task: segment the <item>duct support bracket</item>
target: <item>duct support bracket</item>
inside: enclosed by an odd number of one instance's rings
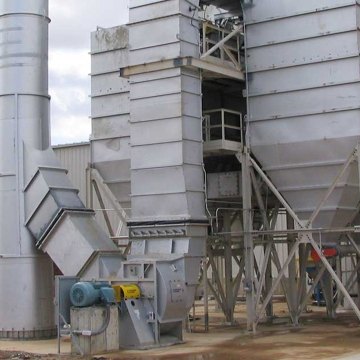
[[[226,66],[201,59],[190,57],[180,57],[174,59],[152,62],[146,63],[144,64],[126,67],[120,69],[120,77],[124,77],[127,78],[133,75],[146,73],[163,70],[180,67],[191,68],[199,69],[203,71],[203,77],[212,77],[220,75],[237,80],[244,81],[245,79],[244,73],[240,70]]]

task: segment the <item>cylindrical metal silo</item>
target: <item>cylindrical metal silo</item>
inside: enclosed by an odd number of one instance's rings
[[[32,237],[25,225],[24,200],[23,196],[24,180],[23,147],[24,143],[33,148],[41,150],[49,147],[49,106],[48,83],[48,0],[0,0],[0,7],[0,290],[0,338],[38,338],[52,335],[54,331],[54,321],[52,301],[53,277],[52,263],[48,256],[37,251]]]

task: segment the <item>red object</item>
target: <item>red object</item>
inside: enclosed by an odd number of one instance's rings
[[[333,247],[331,248],[324,248],[321,250],[323,255],[327,258],[329,258],[334,257],[338,255],[337,249]],[[320,261],[320,258],[317,252],[313,249],[311,251],[311,257],[315,263]]]

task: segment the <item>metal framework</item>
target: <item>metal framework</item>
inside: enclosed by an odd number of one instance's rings
[[[282,283],[293,324],[298,324],[301,315],[316,285],[321,282],[324,292],[328,315],[334,318],[337,309],[342,299],[346,298],[357,317],[360,319],[360,310],[349,293],[349,289],[354,285],[360,265],[356,264],[347,282],[343,284],[342,280],[334,269],[334,265],[327,259],[322,250],[322,244],[314,240],[313,234],[332,231],[340,234],[346,234],[353,253],[359,254],[359,248],[350,234],[358,231],[357,226],[338,229],[312,229],[311,226],[342,177],[352,163],[356,160],[359,168],[359,147],[356,147],[345,162],[308,220],[302,222],[264,172],[246,149],[241,153],[236,155],[242,165],[243,187],[243,208],[245,272],[247,312],[248,318],[248,329],[255,331],[258,324],[271,301],[277,287]],[[263,203],[257,178],[261,179],[272,192],[279,202],[281,207],[285,208],[289,218],[295,225],[295,229],[291,229],[280,232],[273,229],[265,215],[263,215],[263,229],[253,231],[250,217],[252,213],[249,197],[253,189],[261,214],[267,214]],[[307,260],[311,249],[315,251],[320,260],[317,274],[308,292],[305,285]],[[279,266],[274,249],[275,235],[287,234],[288,250],[288,256],[282,267]],[[254,237],[263,237],[265,255],[259,276],[256,278],[256,268],[253,264],[253,257]],[[266,270],[270,261],[270,253],[272,253],[272,258],[278,269],[278,275],[270,288],[265,286]],[[332,279],[336,284],[338,295],[335,302],[332,287]],[[296,274],[295,254],[299,254],[299,274]],[[285,272],[288,272],[288,280],[284,282]]]
[[[91,208],[94,208],[94,199],[97,199],[100,208],[98,209],[103,216],[110,238],[115,242],[118,247],[123,249],[123,254],[128,254],[131,247],[131,241],[129,241],[128,230],[127,226],[128,216],[125,210],[117,200],[100,174],[97,169],[91,167],[90,172],[91,192],[90,196],[91,202]],[[114,230],[114,225],[111,221],[109,213],[114,211],[117,216],[117,223],[116,230]],[[125,235],[120,235],[125,232]],[[112,207],[106,206],[108,204]]]
[[[251,155],[247,147],[236,155],[242,166],[242,189],[243,199],[241,208],[224,208],[222,231],[216,233],[208,239],[206,269],[212,269],[212,278],[203,281],[203,286],[208,288],[218,303],[225,316],[227,323],[234,324],[234,310],[242,281],[246,298],[247,316],[247,329],[255,332],[260,321],[273,318],[272,300],[277,289],[281,286],[287,303],[292,324],[297,325],[317,285],[321,283],[328,316],[334,318],[339,305],[346,299],[356,315],[360,320],[360,311],[349,292],[358,282],[360,249],[353,236],[360,231],[357,225],[342,228],[312,229],[311,224],[318,214],[350,165],[354,162],[359,163],[359,147],[355,148],[336,176],[311,216],[307,221],[302,222]],[[341,275],[341,267],[338,260],[327,259],[323,252],[323,243],[314,240],[313,235],[333,233],[343,236],[341,244],[346,248],[345,256],[350,256],[353,263],[353,268],[344,283]],[[309,266],[308,259],[313,248],[320,260],[316,265],[316,274],[310,286],[307,286],[306,268]],[[264,201],[262,188],[264,183],[277,200],[271,210],[267,209]],[[287,229],[276,230],[275,225],[281,208],[286,210],[287,218]],[[277,243],[287,244],[288,256],[282,264],[276,247]],[[242,216],[242,231],[237,232],[231,231],[232,222]],[[263,256],[261,264],[257,262],[254,249],[259,246],[263,247]],[[277,277],[273,279],[272,263],[277,271]],[[209,328],[208,318],[205,317],[205,328]],[[237,272],[233,273],[233,262],[237,265]],[[333,281],[336,285],[336,293],[333,292]],[[206,304],[205,314],[209,313]],[[296,257],[300,260],[297,266]]]
[[[341,302],[346,299],[360,320],[360,312],[349,292],[358,280],[360,250],[352,235],[360,229],[356,227],[313,229],[312,225],[351,164],[359,159],[358,147],[353,151],[329,187],[316,208],[306,221],[301,220],[253,157],[248,146],[243,146],[244,140],[241,135],[238,147],[231,150],[241,164],[242,174],[242,192],[241,203],[222,209],[222,229],[217,228],[207,240],[207,257],[203,263],[202,272],[202,283],[204,288],[205,330],[209,327],[208,310],[208,290],[212,293],[229,324],[234,324],[234,310],[241,285],[245,294],[247,310],[247,328],[255,333],[258,323],[264,319],[274,317],[272,301],[277,290],[281,285],[289,310],[291,321],[297,325],[316,286],[320,283],[323,289],[328,315],[334,317]],[[229,78],[238,81],[244,80],[241,63],[240,51],[243,34],[243,27],[237,27],[232,31],[219,28],[204,21],[202,36],[202,54],[200,58],[182,57],[126,67],[121,70],[121,76],[130,76],[175,68],[201,69],[203,79]],[[345,284],[341,277],[341,267],[338,263],[328,259],[324,256],[321,242],[316,241],[313,236],[332,232],[344,237],[346,245],[350,247],[354,266]],[[223,144],[218,148],[224,148],[227,128],[236,131],[242,130],[243,126],[240,112],[232,112],[240,116],[240,126],[226,125],[225,117],[228,110],[216,109],[211,111],[204,111],[204,147],[213,140],[211,130],[221,129],[220,139]],[[308,258],[313,249],[320,260],[316,265],[316,273],[310,286],[306,285]],[[275,226],[281,209],[286,209],[287,225],[286,229],[277,230]],[[94,189],[102,209],[107,225],[105,205],[101,201],[101,195],[98,186],[99,181],[93,181]],[[279,256],[277,246],[278,242],[287,247],[287,257],[282,261]],[[264,198],[264,186],[270,191],[273,197],[270,208]],[[221,124],[213,125],[210,117],[217,112],[221,113]],[[238,232],[231,231],[234,220],[241,223],[242,230]],[[261,262],[255,255],[255,249],[261,247],[262,252]],[[108,227],[110,233],[115,234],[110,223]],[[273,279],[273,268],[276,268],[277,276]],[[336,294],[333,293],[333,281],[336,285]],[[208,279],[208,269],[212,274],[212,278]],[[218,213],[215,218],[218,222]]]
[[[242,69],[240,53],[241,43],[242,27],[235,27],[235,29],[231,31],[214,25],[205,21],[203,24],[202,35],[203,33],[203,52],[201,59],[210,61],[218,58],[221,62],[222,66],[226,64],[240,71]]]

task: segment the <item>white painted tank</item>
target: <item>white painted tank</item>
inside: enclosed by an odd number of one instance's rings
[[[25,221],[24,202],[22,191],[24,187],[23,166],[23,142],[36,149],[43,150],[49,146],[49,107],[48,84],[48,4],[48,0],[0,0],[0,7],[0,290],[0,338],[39,338],[53,335],[55,328],[52,302],[53,290],[53,266],[49,257],[37,251],[32,237],[24,225]]]

